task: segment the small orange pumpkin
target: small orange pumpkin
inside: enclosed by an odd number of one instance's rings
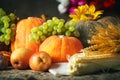
[[[23,19],[18,22],[16,28],[16,32],[15,39],[12,43],[11,41],[11,47],[12,53],[15,49],[23,47],[26,48],[31,49],[29,50],[34,50],[34,52],[39,51],[39,47],[40,43],[32,42],[29,41],[28,37],[31,32],[31,29],[34,27],[42,25],[42,24],[45,20],[41,18],[33,17],[28,17],[27,19]]]
[[[48,37],[40,46],[39,51],[44,51],[48,53],[51,57],[52,58],[52,62],[67,62],[68,60],[67,61],[67,56],[70,55],[70,56],[80,51],[83,47],[83,46],[80,40],[74,37],[62,36],[53,35],[53,36]]]

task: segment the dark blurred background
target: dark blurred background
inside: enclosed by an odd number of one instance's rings
[[[60,2],[58,2],[55,0],[0,0],[0,7],[7,11],[8,12],[13,12],[18,16],[21,18],[25,18],[29,16],[41,16],[39,15],[44,14],[49,17],[56,16],[60,18],[64,18],[66,19],[68,18],[68,14],[60,14],[57,9],[57,7],[59,3]]]
[[[0,0],[0,7],[4,9],[6,11],[8,12],[6,13],[14,12],[15,14],[21,18],[25,18],[29,16],[38,16],[38,18],[41,14],[45,14],[47,17],[52,17],[54,16],[65,19],[69,19],[68,14],[69,13],[64,14],[60,14],[58,11],[57,7],[59,3],[60,2],[58,2],[55,0]],[[120,0],[116,0],[116,4],[110,9],[105,10],[104,15],[109,15],[120,16]]]

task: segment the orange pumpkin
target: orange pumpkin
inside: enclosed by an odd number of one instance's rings
[[[74,37],[62,36],[53,35],[53,36],[48,37],[40,46],[39,51],[44,51],[48,53],[51,57],[52,58],[52,62],[67,62],[67,56],[70,55],[70,56],[80,51],[83,47],[82,43],[81,42],[81,41]]]
[[[23,47],[26,48],[31,49],[29,50],[34,50],[34,52],[39,51],[39,47],[40,43],[32,42],[29,41],[28,37],[31,32],[31,29],[34,27],[42,25],[42,24],[45,20],[41,18],[33,17],[28,17],[27,19],[23,19],[18,22],[16,28],[16,32],[15,39],[12,43],[11,41],[11,47],[12,53],[15,49]]]

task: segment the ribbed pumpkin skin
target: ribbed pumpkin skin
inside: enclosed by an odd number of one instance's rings
[[[44,51],[48,53],[51,57],[52,58],[52,62],[67,62],[68,60],[67,61],[67,56],[70,55],[70,56],[76,53],[82,49],[83,47],[82,43],[78,39],[74,37],[70,37],[64,36],[65,37],[55,36],[51,36],[47,38],[40,46],[39,51]]]
[[[11,47],[12,53],[15,49],[20,48],[22,47],[27,48],[34,51],[34,52],[39,51],[39,47],[40,43],[32,42],[29,41],[28,37],[30,33],[32,28],[40,25],[45,21],[41,19],[36,17],[28,17],[27,19],[23,19],[17,23],[16,29],[16,33],[15,40],[11,43]]]

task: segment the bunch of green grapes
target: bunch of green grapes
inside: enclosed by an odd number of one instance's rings
[[[13,13],[11,13],[7,15],[5,11],[1,8],[0,9],[0,42],[2,42],[6,44],[7,45],[11,44],[9,43],[13,40],[15,33],[15,29],[14,31],[15,28],[15,24],[17,20],[18,22],[18,17],[15,17],[17,16]]]
[[[31,29],[31,34],[29,36],[30,41],[34,41],[38,42],[39,41],[43,41],[48,37],[52,35],[59,35],[72,36],[79,37],[80,34],[79,31],[78,32],[75,28],[75,22],[71,21],[65,22],[65,20],[64,19],[60,19],[56,17],[52,17],[52,19],[48,20],[41,25],[42,26],[35,27]]]

